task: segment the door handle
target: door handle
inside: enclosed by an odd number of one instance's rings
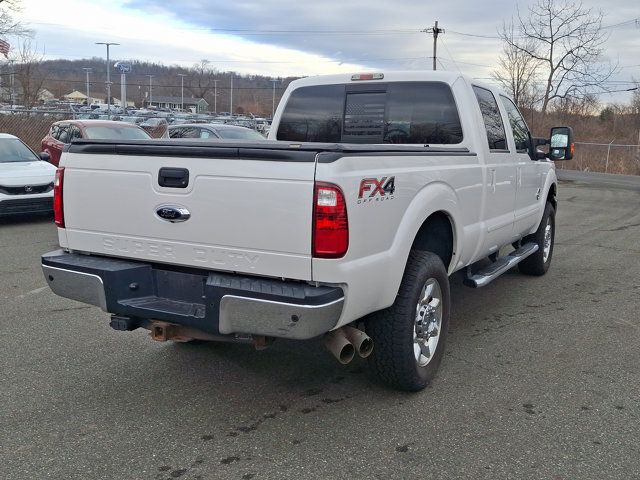
[[[188,186],[189,178],[189,170],[182,168],[165,167],[160,169],[158,176],[158,184],[163,187],[174,188],[185,188]]]
[[[490,170],[491,174],[491,182],[490,187],[492,188],[492,192],[495,193],[496,191],[496,169],[492,169]]]
[[[517,170],[517,186],[520,187],[522,186],[522,167],[518,167]]]

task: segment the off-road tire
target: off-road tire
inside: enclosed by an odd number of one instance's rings
[[[547,202],[545,208],[543,215],[538,228],[536,232],[523,238],[521,243],[534,243],[538,245],[538,251],[528,257],[518,264],[519,271],[524,274],[528,275],[539,276],[544,275],[548,270],[551,263],[553,251],[555,234],[555,210],[551,203]],[[551,226],[551,239],[550,250],[546,262],[544,258],[545,232],[548,222]]]
[[[415,250],[411,250],[404,274],[394,305],[371,315],[366,320],[366,331],[374,341],[373,353],[368,357],[369,366],[381,381],[394,388],[407,391],[418,391],[424,389],[434,378],[444,353],[446,335],[449,323],[450,305],[449,279],[444,265],[440,258],[432,253]],[[428,279],[435,279],[441,289],[442,303],[442,321],[437,345],[430,361],[424,366],[419,366],[414,353],[414,336],[417,304],[423,287]]]

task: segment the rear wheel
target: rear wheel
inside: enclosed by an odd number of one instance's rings
[[[518,264],[519,271],[524,274],[538,276],[544,275],[547,271],[550,265],[553,252],[555,233],[555,210],[551,203],[546,203],[544,213],[537,231],[533,234],[523,238],[522,243],[534,243],[538,245],[538,251],[527,258]]]
[[[395,302],[391,307],[371,315],[367,321],[366,330],[374,342],[373,352],[369,358],[369,365],[381,380],[395,388],[410,391],[418,391],[426,387],[435,376],[444,352],[445,337],[448,329],[450,305],[450,297],[448,275],[440,258],[432,253],[414,250],[410,255],[402,282]]]

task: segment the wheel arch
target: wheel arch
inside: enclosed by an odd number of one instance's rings
[[[552,182],[547,193],[546,202],[549,202],[555,208],[553,209],[557,211],[557,186],[555,182],[553,184]]]
[[[433,253],[441,259],[447,271],[451,270],[452,261],[455,253],[456,235],[454,220],[448,212],[442,210],[438,210],[430,214],[423,222],[419,228],[415,236],[411,246],[411,250],[419,250]]]

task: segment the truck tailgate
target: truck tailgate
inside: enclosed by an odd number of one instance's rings
[[[60,163],[64,168],[64,211],[67,249],[214,270],[311,280],[311,241],[313,188],[316,151],[272,147],[244,147],[186,142],[165,142],[120,144],[99,142],[84,142],[71,145]],[[189,173],[186,185],[181,187],[161,186],[160,171],[164,167]],[[158,209],[166,207],[188,211],[190,218],[180,223],[161,218]]]

